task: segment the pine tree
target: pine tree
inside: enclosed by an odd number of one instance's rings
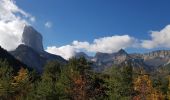
[[[77,59],[75,58],[70,59],[68,64],[64,69],[63,71],[62,69],[62,74],[60,79],[58,83],[61,83],[57,85],[61,85],[59,86],[63,87],[63,91],[64,89],[66,96],[67,94],[67,98],[77,100],[89,100],[91,96],[92,92],[90,88],[92,87],[92,82],[90,68],[89,63],[87,62],[85,58],[82,57]]]
[[[6,99],[11,100],[9,99],[13,99],[12,98],[14,91],[12,84],[11,84],[13,80],[13,72],[12,74],[13,70],[12,67],[9,65],[7,61],[2,61],[1,59],[0,64],[0,98],[5,100]]]
[[[61,65],[56,61],[51,61],[49,62],[45,65],[44,72],[41,78],[41,81],[37,84],[36,97],[34,98],[38,99],[42,99],[53,100],[59,99],[58,88],[56,85],[56,84],[58,81],[60,76],[61,70]]]
[[[108,80],[108,90],[109,88],[108,94],[110,99],[113,100],[118,100],[116,99],[123,100],[130,100],[132,96],[133,91],[133,87],[132,80],[133,80],[132,75],[132,68],[128,66],[124,66],[126,67],[122,67],[122,69],[121,69],[117,67],[112,67]]]

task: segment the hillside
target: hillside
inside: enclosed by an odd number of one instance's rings
[[[4,49],[0,47],[0,60],[4,60],[3,61],[5,60],[12,66],[14,70],[18,71],[21,67],[27,68],[27,65],[26,65],[18,60],[8,52]]]

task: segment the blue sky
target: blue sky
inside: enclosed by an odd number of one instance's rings
[[[96,38],[107,36],[127,34],[140,39],[148,39],[149,37],[148,32],[152,30],[160,30],[164,27],[170,23],[170,14],[169,12],[170,8],[169,3],[170,5],[170,0],[42,0],[17,0],[17,5],[21,8],[35,16],[36,16],[37,22],[32,25],[43,34],[44,38],[44,43],[45,47],[49,45],[55,45],[60,46],[71,43],[74,40],[87,41],[92,42]],[[53,25],[51,29],[44,28],[43,22],[50,21]]]
[[[36,28],[43,36],[44,40],[44,47],[48,52],[48,47],[53,47],[52,54],[54,50],[58,52],[62,51],[66,55],[64,50],[67,49],[70,53],[70,51],[74,52],[73,48],[77,51],[84,51],[89,54],[97,52],[113,52],[121,48],[125,48],[129,52],[145,52],[158,49],[170,49],[169,41],[170,43],[170,10],[170,0],[15,0],[16,4],[14,4],[25,12],[31,14],[31,16],[35,17],[35,22],[29,22],[32,26]],[[45,27],[45,23],[51,24],[50,27]],[[11,13],[21,13],[20,10],[15,10],[17,11]],[[107,44],[110,44],[107,46],[116,46],[112,48],[106,47]],[[124,39],[128,40],[121,43]],[[97,39],[97,43],[96,44],[95,39]],[[165,36],[165,41],[163,40]],[[103,47],[105,49],[100,49]],[[76,40],[76,44],[74,44]],[[131,46],[136,45],[138,46]],[[1,1],[5,0],[0,0]]]

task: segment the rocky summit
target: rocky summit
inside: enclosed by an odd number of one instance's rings
[[[39,52],[43,52],[44,51],[43,46],[42,39],[43,39],[41,34],[35,30],[32,26],[27,26],[27,24],[24,28],[22,38],[22,42],[26,45],[30,47],[36,51]]]
[[[22,37],[22,40],[23,44],[19,45],[14,51],[10,51],[11,54],[17,59],[25,64],[30,68],[32,68],[36,70],[37,72],[41,73],[43,70],[44,65],[49,61],[54,60],[58,61],[59,62],[64,64],[68,62],[63,58],[60,56],[51,54],[45,51],[44,51],[42,42],[43,38],[41,34],[34,29],[33,27],[29,26],[25,26]]]

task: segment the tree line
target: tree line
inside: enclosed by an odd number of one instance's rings
[[[96,72],[92,70],[91,63],[86,60],[86,59],[82,57],[80,58],[73,58],[68,61],[68,64],[64,65],[55,61],[51,61],[46,64],[44,68],[44,72],[41,75],[36,73],[36,71],[28,71],[25,67],[22,68],[16,73],[6,60],[0,60],[0,100],[170,100],[170,77],[169,73],[165,75],[163,70],[159,70],[160,74],[155,75],[147,72],[142,68],[136,70],[130,65],[126,66],[118,67],[113,66],[102,72]]]

